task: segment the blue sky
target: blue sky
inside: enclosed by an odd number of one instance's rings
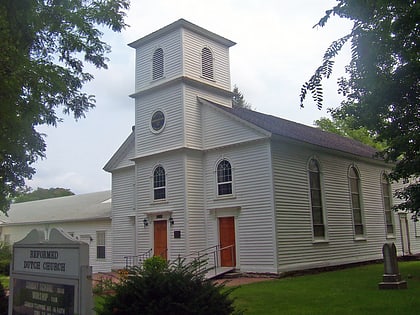
[[[56,127],[40,127],[39,131],[46,134],[47,157],[34,165],[38,172],[27,184],[35,189],[39,187],[45,188],[56,187],[68,188],[77,194],[111,189],[111,176],[101,169],[129,134],[134,123],[134,100],[127,96],[134,92],[134,63],[135,51],[126,45],[180,18],[184,19],[238,43],[230,49],[231,75],[232,86],[237,85],[253,108],[258,111],[309,125],[315,120],[328,115],[326,108],[337,106],[341,100],[336,92],[336,79],[344,74],[343,69],[349,58],[348,47],[337,60],[333,76],[325,87],[325,108],[320,112],[309,98],[306,102],[304,110],[299,108],[299,94],[301,86],[321,63],[324,51],[332,41],[346,34],[352,25],[347,21],[334,18],[323,28],[313,28],[325,11],[335,5],[335,0],[296,0],[292,1],[278,0],[215,0],[211,1],[193,0],[133,0],[126,22],[131,26],[120,33],[106,32],[104,40],[112,46],[108,70],[91,70],[96,78],[83,88],[87,93],[96,95],[96,108],[87,113],[86,118],[75,122],[71,116],[63,116],[64,121]]]

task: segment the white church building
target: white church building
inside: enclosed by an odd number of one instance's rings
[[[391,167],[376,157],[373,149],[356,141],[293,122],[247,109],[232,107],[229,50],[235,43],[185,20],[181,19],[130,44],[136,50],[135,91],[131,96],[135,101],[135,124],[130,135],[104,167],[112,176],[112,269],[124,268],[128,257],[141,259],[142,255],[160,255],[170,260],[206,252],[211,252],[218,266],[232,266],[243,272],[279,273],[285,271],[350,263],[382,258],[382,245],[386,242],[395,242],[400,256],[420,252],[420,232],[405,213],[398,214],[392,211],[393,193],[386,176]]]

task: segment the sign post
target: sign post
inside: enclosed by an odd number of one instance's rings
[[[34,229],[23,239],[13,245],[13,258],[10,276],[10,286],[9,315],[33,314],[38,315],[55,315],[92,314],[92,303],[91,268],[89,264],[89,249],[88,244],[76,240],[60,230],[53,228],[49,234],[49,238],[47,240],[43,231]]]

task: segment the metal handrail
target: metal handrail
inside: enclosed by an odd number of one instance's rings
[[[151,257],[152,248],[150,248],[150,249],[143,253],[138,255],[124,256],[126,268],[131,267],[135,265],[141,265],[141,262],[142,264],[144,260]]]
[[[213,262],[213,267],[207,268],[208,272],[213,269],[215,270],[215,275],[217,275],[217,269],[220,265],[219,259],[221,256],[221,252],[225,250],[230,249],[231,253],[231,266],[234,267],[235,261],[234,251],[235,245],[233,244],[224,247],[220,247],[220,245],[214,245],[198,251],[193,252],[188,255],[182,257],[182,259],[186,259],[192,257],[200,263],[200,267],[199,271],[203,271],[201,267],[202,267],[201,263],[204,259],[202,258],[207,257],[206,259],[210,261],[212,258]],[[128,256],[124,256],[126,263],[126,268],[135,265],[141,265],[145,259],[150,258],[153,250],[151,247],[149,250],[142,254],[138,255]],[[163,254],[169,250],[167,249],[160,254]],[[137,258],[137,264],[135,262]],[[181,257],[178,258],[181,259]]]

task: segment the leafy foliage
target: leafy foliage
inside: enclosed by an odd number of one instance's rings
[[[12,252],[11,247],[10,245],[3,242],[0,242],[0,274],[2,274],[8,276],[10,271],[10,265],[12,257]]]
[[[232,106],[241,107],[249,109],[253,108],[252,107],[252,105],[246,101],[243,94],[235,84],[233,91],[232,102]]]
[[[379,151],[383,151],[386,147],[386,143],[378,141],[376,135],[370,133],[365,127],[361,127],[357,129],[352,129],[352,117],[346,117],[345,119],[335,118],[330,119],[325,117],[323,117],[313,123],[316,125],[316,126],[325,131],[333,133],[346,137],[351,138],[365,144],[375,148]]]
[[[60,188],[59,187],[46,189],[38,187],[36,190],[32,191],[31,188],[27,188],[21,192],[19,194],[16,198],[13,199],[14,203],[28,202],[29,201],[40,200],[74,195],[74,194],[70,189]]]
[[[125,11],[129,6],[129,0],[1,0],[0,5],[0,177],[0,210],[4,212],[8,210],[11,200],[16,194],[16,189],[24,186],[25,177],[29,179],[36,171],[31,165],[39,158],[44,158],[46,148],[43,135],[36,130],[37,126],[45,124],[56,126],[60,121],[56,111],[60,108],[67,114],[73,114],[75,119],[83,118],[88,110],[94,107],[94,97],[81,91],[84,84],[94,77],[84,70],[84,62],[90,63],[99,68],[107,68],[105,55],[111,48],[101,40],[102,33],[97,26],[106,27],[118,32],[127,25],[124,23]]]
[[[322,65],[316,70],[314,74],[302,87],[300,96],[301,106],[309,91],[318,107],[322,107],[322,80],[330,76],[333,59],[347,41],[351,43],[351,59],[346,69],[348,77],[338,79],[338,92],[347,97],[340,106],[332,111],[333,118],[346,121],[351,117],[351,129],[364,128],[378,140],[388,145],[381,153],[386,160],[397,163],[389,178],[408,184],[407,188],[398,192],[397,196],[402,198],[402,203],[394,208],[420,213],[420,185],[418,181],[420,174],[420,52],[419,46],[420,24],[420,4],[414,0],[379,0],[337,0],[338,4],[326,13],[316,26],[324,26],[332,15],[353,21],[353,28],[349,34],[332,43],[325,53]]]
[[[0,283],[0,315],[7,315],[8,313],[8,295],[7,297],[3,286],[1,282]]]
[[[224,285],[216,285],[209,281],[205,281],[203,273],[199,272],[201,264],[196,261],[186,265],[183,260],[178,260],[172,263],[168,263],[162,258],[156,256],[146,260],[142,267],[134,267],[128,270],[128,275],[118,284],[114,287],[115,295],[104,296],[103,306],[96,310],[99,315],[116,314],[147,314],[151,315],[168,314],[180,315],[197,314],[211,314],[241,314],[234,311],[233,302],[228,296],[232,290],[224,289]]]

